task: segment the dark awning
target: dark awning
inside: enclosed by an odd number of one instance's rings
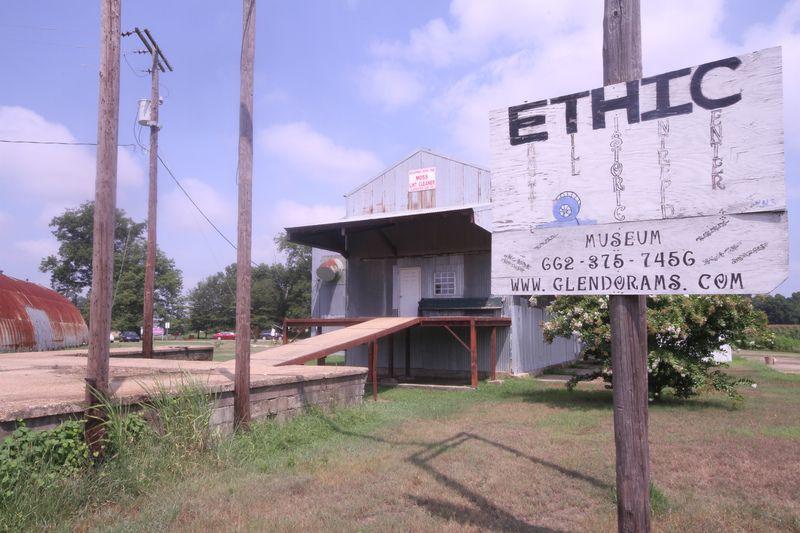
[[[332,222],[285,228],[289,241],[339,253],[346,257],[376,258],[421,255],[432,253],[449,253],[489,251],[490,247],[491,214],[488,203],[469,206],[457,206],[419,210],[375,214],[346,218]]]

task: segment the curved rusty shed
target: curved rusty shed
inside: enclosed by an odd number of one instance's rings
[[[36,284],[0,274],[0,352],[59,349],[79,346],[88,342],[88,329],[79,310],[67,299],[55,291]]]

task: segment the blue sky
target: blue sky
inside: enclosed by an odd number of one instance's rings
[[[271,239],[282,227],[341,217],[344,193],[418,147],[425,147],[488,167],[488,109],[598,86],[602,78],[602,0],[532,1],[528,0],[378,1],[357,0],[259,1],[257,16],[255,105],[254,259],[270,261],[277,257]],[[235,234],[235,183],[241,19],[241,2],[123,0],[122,29],[149,27],[176,70],[162,75],[161,154],[205,211],[232,238]],[[99,5],[85,0],[4,0],[0,6],[0,64],[4,65],[0,93],[0,138],[94,141],[96,135]],[[697,0],[642,0],[643,58],[645,76],[775,45],[784,45],[786,164],[791,233],[791,275],[779,292],[800,291],[800,265],[794,212],[799,208],[800,134],[796,88],[800,83],[800,1]],[[47,277],[37,271],[40,259],[57,248],[46,224],[53,215],[93,197],[94,149],[86,147],[0,145],[0,268],[10,275],[47,283]],[[204,223],[160,168],[159,244],[184,272],[187,288],[236,259],[234,251]],[[120,121],[120,144],[134,144],[136,101],[149,95],[146,56],[128,53],[140,48],[135,37],[123,38]],[[145,217],[147,156],[139,149],[121,148],[117,204],[138,220]]]

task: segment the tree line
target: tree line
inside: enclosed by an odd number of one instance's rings
[[[794,292],[791,296],[787,297],[780,294],[772,295],[757,295],[752,298],[754,307],[762,311],[766,314],[770,324],[800,324],[800,292]]]
[[[175,262],[159,249],[157,255],[154,302],[154,314],[162,323],[170,321],[170,332],[179,333],[233,329],[235,324],[236,265],[232,264],[202,281],[184,296],[183,291],[183,277]],[[310,310],[311,248],[290,243],[282,233],[274,241],[285,257],[284,263],[260,264],[252,269],[252,322],[254,331],[281,323],[284,317],[306,316]],[[92,280],[92,259],[94,202],[87,202],[52,218],[50,225],[51,231],[59,244],[58,251],[40,262],[40,271],[49,274],[51,287],[69,299],[79,308],[88,324],[89,318],[89,296]],[[143,295],[146,249],[146,223],[136,221],[117,208],[115,225],[112,330],[140,330],[143,317]]]
[[[311,301],[311,248],[288,242],[284,234],[274,238],[279,250],[286,255],[285,263],[266,264],[262,263],[252,269],[251,322],[254,330],[259,330],[282,324],[283,318],[309,316]],[[233,329],[235,324],[236,290],[236,264],[231,264],[222,271],[214,274],[201,281],[187,296],[188,328],[194,332]]]

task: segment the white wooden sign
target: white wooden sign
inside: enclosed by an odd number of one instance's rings
[[[493,236],[493,246],[505,251],[493,268],[493,292],[499,294],[674,294],[753,293],[756,287],[775,287],[788,276],[787,231],[786,212],[762,212],[612,224],[535,229],[529,232],[502,232]]]
[[[416,192],[428,190],[434,190],[436,187],[436,167],[428,167],[409,171],[409,185],[408,192]]]
[[[788,274],[786,203],[783,148],[781,48],[773,48],[624,83],[519,105],[491,112],[493,246],[492,251],[492,292],[496,294],[558,294],[753,293],[773,290]],[[613,236],[656,232],[662,240],[616,244]],[[680,283],[656,284],[649,275],[679,276]],[[590,236],[598,240],[607,235],[610,243],[596,249],[587,244]],[[707,275],[732,277],[733,283],[706,283]],[[552,259],[571,262],[569,272],[563,263],[560,274],[553,270]],[[697,232],[712,231],[708,237],[699,240]],[[766,213],[761,216],[738,216],[744,213]],[[704,262],[722,252],[718,260]],[[604,254],[613,259],[607,267]]]

